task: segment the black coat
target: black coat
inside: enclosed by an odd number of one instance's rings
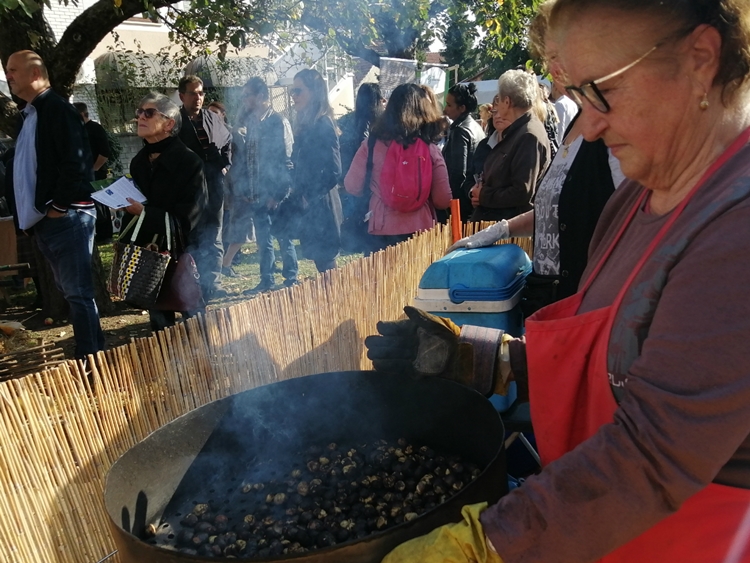
[[[485,135],[480,125],[467,113],[461,118],[456,120],[451,126],[442,153],[447,167],[450,185],[453,197],[461,202],[461,213],[463,218],[468,218],[472,211],[472,207],[468,193],[475,183],[472,168],[472,162],[478,145]]]
[[[31,102],[37,112],[36,144],[37,174],[35,206],[41,213],[46,210],[50,201],[60,208],[67,208],[73,202],[91,201],[90,195],[93,189],[90,183],[93,179],[92,158],[88,139],[81,116],[70,103],[55,92],[49,89],[39,95]],[[6,195],[9,203],[15,210],[15,197],[12,189],[8,189]]]
[[[238,147],[239,154],[235,154],[232,175],[236,195],[243,197],[256,198],[259,205],[264,206],[269,199],[273,199],[278,202],[284,199],[292,188],[291,170],[292,166],[291,153],[293,145],[293,138],[291,128],[286,118],[276,112],[272,112],[261,121],[253,120],[248,120],[248,127],[253,126],[258,127],[258,141],[256,149],[257,153],[256,158],[258,165],[258,183],[255,194],[251,194],[247,180],[249,173],[247,147],[243,144]]]
[[[560,281],[557,295],[559,299],[572,295],[577,291],[578,285],[587,263],[588,250],[596,225],[604,207],[616,188],[613,183],[609,160],[609,152],[603,141],[600,139],[591,143],[584,140],[569,170],[560,192],[558,207],[558,218],[560,257]]]
[[[308,248],[313,245],[318,246],[326,256],[337,254],[340,246],[340,227],[342,220],[341,204],[337,187],[341,172],[341,164],[338,134],[333,120],[328,117],[322,117],[310,125],[301,129],[296,132],[292,159],[294,166],[293,196],[299,203],[303,211],[299,231],[300,238]]]
[[[179,224],[187,243],[189,242],[191,230],[196,226],[206,199],[206,185],[202,160],[176,137],[172,137],[167,145],[153,163],[149,162],[148,152],[145,147],[131,160],[130,173],[138,188],[148,198],[145,206],[146,214],[141,230],[135,243],[141,245],[150,243],[154,235],[159,235],[158,243],[160,248],[165,248],[165,213],[169,213]],[[133,217],[126,213],[122,223],[125,227]]]

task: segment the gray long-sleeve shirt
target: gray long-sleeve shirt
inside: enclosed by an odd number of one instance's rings
[[[531,562],[557,563],[594,561],[637,536],[677,510],[683,502],[712,482],[750,489],[750,300],[746,297],[750,279],[750,148],[746,147],[717,173],[694,197],[630,287],[616,319],[609,345],[609,363],[613,392],[619,404],[613,423],[604,426],[591,438],[547,467],[482,514],[484,529],[506,563]],[[585,297],[581,313],[609,305],[645,249],[667,217],[639,212]],[[605,208],[592,241],[586,279],[616,233],[643,188],[630,181],[617,190]],[[511,348],[517,355],[521,342]],[[523,363],[515,359],[514,371]]]

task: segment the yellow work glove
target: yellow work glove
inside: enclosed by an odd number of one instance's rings
[[[462,510],[463,521],[453,524],[444,525],[423,536],[408,541],[396,548],[383,559],[382,563],[502,563],[501,557],[489,547],[479,519],[480,514],[487,506],[487,502],[464,506]]]

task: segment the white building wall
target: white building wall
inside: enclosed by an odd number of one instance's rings
[[[74,19],[83,12],[84,8],[80,3],[77,7],[72,1],[66,5],[61,3],[59,4],[55,2],[53,8],[46,8],[45,14],[50,25],[57,40],[61,38],[65,30]]]

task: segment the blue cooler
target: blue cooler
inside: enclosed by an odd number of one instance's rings
[[[514,336],[521,336],[523,332],[523,319],[520,307],[521,294],[527,275],[532,271],[532,264],[527,254],[514,243],[474,249],[459,249],[432,263],[422,276],[414,306],[431,313],[449,318],[459,325],[468,324],[500,329]],[[507,396],[493,395],[491,401],[499,411],[507,410],[516,398],[516,383],[512,383]]]

